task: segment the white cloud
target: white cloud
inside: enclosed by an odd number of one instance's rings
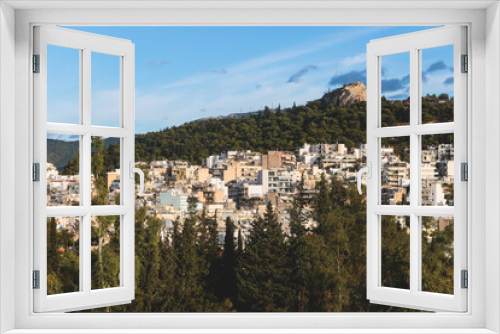
[[[343,59],[342,64],[347,67],[363,63],[366,63],[366,53],[363,53],[352,57],[348,57]]]

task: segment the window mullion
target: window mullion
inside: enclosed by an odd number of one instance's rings
[[[91,123],[91,51],[88,47],[82,50],[82,62],[81,71],[82,75],[81,90],[81,101],[82,109],[81,113],[82,125],[88,130],[82,137],[82,146],[80,159],[82,172],[80,173],[81,195],[83,199],[83,204],[86,208],[90,208],[91,204],[91,135],[90,131]],[[81,289],[86,293],[91,293],[91,287],[91,215],[89,210],[82,218],[82,224],[80,241],[81,277]]]
[[[411,130],[410,139],[410,206],[411,210],[410,219],[410,291],[413,293],[417,292],[419,287],[419,264],[420,260],[419,233],[419,217],[414,213],[414,209],[419,205],[419,183],[420,177],[419,158],[420,154],[419,147],[419,137],[414,131],[419,122],[419,94],[420,78],[419,71],[420,65],[419,58],[419,50],[415,48],[410,48],[410,126]]]

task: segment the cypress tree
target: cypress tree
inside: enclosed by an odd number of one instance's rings
[[[229,300],[234,301],[236,297],[236,267],[237,263],[236,252],[236,247],[234,242],[234,238],[235,226],[231,218],[228,216],[225,223],[225,230],[226,232],[224,240],[224,248],[223,252],[221,274],[221,278],[220,282],[221,286],[219,290],[221,297],[231,299]]]
[[[176,297],[177,279],[176,275],[177,269],[177,262],[175,257],[175,253],[173,245],[173,239],[171,242],[168,237],[161,244],[161,252],[162,264],[160,268],[160,281],[161,287],[160,302],[161,304],[158,310],[160,312],[179,312],[180,308]]]
[[[202,311],[204,304],[202,287],[200,283],[201,278],[200,261],[203,261],[197,255],[196,217],[196,210],[197,200],[193,197],[188,198],[188,206],[189,217],[185,219],[179,243],[180,248],[177,254],[177,264],[179,283],[178,291],[179,295],[180,311],[187,312],[195,312]]]

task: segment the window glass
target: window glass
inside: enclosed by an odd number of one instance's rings
[[[381,286],[388,287],[406,289],[410,288],[410,216],[381,216],[381,234],[382,238],[381,261]]]
[[[92,232],[91,258],[92,272],[92,279],[91,283],[92,289],[104,289],[120,286],[120,226],[121,216],[92,216],[91,220]]]
[[[410,137],[390,137],[382,139],[381,144],[381,205],[408,205],[410,202],[410,148],[409,150]]]
[[[47,133],[47,169],[46,173],[47,177],[47,206],[75,206],[80,205],[80,177],[79,173],[80,167],[80,136],[74,135],[67,135]]]
[[[409,52],[380,56],[381,72],[381,108],[382,126],[394,126],[409,125],[410,119],[410,56]]]
[[[91,124],[95,126],[99,126],[120,127],[121,121],[120,117],[121,103],[121,94],[120,89],[121,85],[120,56],[109,55],[95,52],[92,52],[91,59],[92,72],[91,75]]]
[[[454,134],[442,134],[440,135],[425,135],[421,136],[422,144],[421,162],[422,192],[422,205],[427,206],[454,206]]]
[[[421,217],[422,235],[422,291],[449,294],[453,294],[454,288],[454,231],[454,217]]]
[[[47,219],[47,294],[50,295],[80,291],[79,286],[80,267],[79,254],[80,217],[52,217]]]
[[[91,156],[92,190],[92,205],[120,205],[120,158],[121,160],[120,151],[121,145],[120,138],[109,137],[105,138],[103,137],[93,136],[91,144],[92,150]]]
[[[52,45],[47,45],[47,122],[61,123],[80,124],[80,50]]]
[[[444,46],[426,49],[421,50],[421,65],[422,63],[421,82],[422,99],[421,101],[422,123],[434,123],[453,122],[454,118],[454,65],[453,61],[454,49],[453,45]]]

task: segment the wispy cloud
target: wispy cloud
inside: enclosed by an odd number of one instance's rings
[[[318,68],[317,66],[313,65],[307,65],[291,76],[290,77],[287,81],[287,83],[296,83],[300,82],[303,76],[307,73],[313,70],[317,70]]]
[[[382,94],[396,92],[408,87],[410,81],[410,77],[411,76],[407,75],[400,78],[396,78],[384,79],[382,80],[381,85]]]
[[[363,63],[366,63],[366,53],[363,53],[352,57],[348,57],[346,58],[342,61],[342,65],[347,67]]]
[[[425,72],[428,73],[432,73],[436,71],[447,69],[448,69],[448,66],[443,62],[445,61],[440,60],[430,65]]]
[[[329,86],[341,86],[344,84],[349,84],[357,81],[366,84],[366,69],[362,69],[364,70],[353,70],[346,73],[340,74],[342,75],[336,75],[331,78],[329,82]]]
[[[321,37],[321,39],[311,42],[301,44],[291,48],[272,53],[235,64],[226,68],[227,72],[235,75],[247,73],[281,63],[319,51],[329,47],[351,41],[368,33],[373,33],[375,29],[384,29],[371,27],[364,29],[359,29],[339,35],[340,34],[331,34]],[[213,78],[214,73],[209,73],[205,71],[189,77],[164,85],[163,88],[171,88],[188,86],[202,83]]]
[[[171,62],[168,60],[163,60],[159,62],[154,60],[150,60],[146,61],[146,64],[151,67],[157,67],[163,65],[169,65]]]
[[[445,79],[443,83],[446,85],[452,85],[454,82],[454,77],[449,77]]]
[[[227,69],[223,68],[219,69],[207,70],[205,70],[206,73],[221,74],[226,74],[228,73]]]

